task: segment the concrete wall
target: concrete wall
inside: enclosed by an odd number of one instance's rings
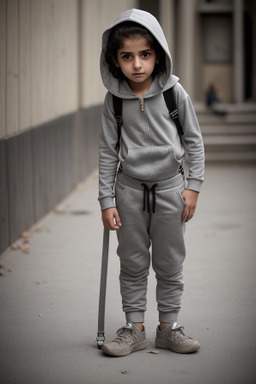
[[[66,0],[18,0],[0,0],[1,24],[1,68],[0,91],[1,95],[0,104],[1,115],[0,126],[0,137],[14,134],[76,110],[78,103],[78,1]]]
[[[97,153],[101,106],[106,92],[102,85],[99,70],[99,61],[102,31],[123,11],[137,5],[136,1],[99,0],[0,0],[0,180],[0,254],[23,232],[50,210],[76,186],[77,182],[83,180],[91,171],[97,167],[98,157]]]

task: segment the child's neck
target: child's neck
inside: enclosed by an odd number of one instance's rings
[[[150,87],[153,81],[153,78],[151,77],[149,78],[148,78],[146,82],[140,83],[136,83],[129,81],[130,86],[132,90],[138,97],[143,98],[145,94],[146,94]]]

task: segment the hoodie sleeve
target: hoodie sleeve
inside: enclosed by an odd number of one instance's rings
[[[102,120],[100,136],[99,151],[99,199],[101,210],[104,210],[108,208],[115,207],[114,198],[114,185],[116,176],[118,161],[118,156],[116,148],[118,137],[117,131],[116,122],[113,112],[113,106],[111,94],[107,93],[104,104],[102,115]]]
[[[189,173],[187,177],[188,184],[186,189],[194,190],[200,193],[201,186],[204,180],[204,164],[205,160],[204,151],[204,146],[201,132],[195,111],[191,100],[189,96],[180,84],[176,84],[179,89],[178,102],[178,107],[180,122],[183,128],[184,133],[183,137],[183,141],[185,146],[188,158],[188,167]]]

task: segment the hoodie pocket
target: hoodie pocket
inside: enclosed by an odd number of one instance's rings
[[[126,191],[128,187],[122,184],[117,180],[115,186],[115,197],[116,205],[120,204],[126,193]]]
[[[169,146],[149,147],[142,147],[135,149],[129,149],[128,154],[126,158],[122,163],[123,169],[125,173],[135,178],[142,180],[163,180],[171,177],[177,175],[180,164],[176,157],[172,146],[168,145]]]
[[[184,185],[180,186],[182,187],[176,187],[176,191],[178,196],[178,198],[183,208],[186,206],[185,200],[184,199],[182,195],[182,193],[184,190]]]

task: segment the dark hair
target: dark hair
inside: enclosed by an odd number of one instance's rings
[[[122,46],[123,40],[131,37],[136,35],[140,35],[147,39],[151,48],[155,50],[158,61],[156,64],[152,75],[154,76],[160,72],[164,72],[166,68],[165,61],[165,54],[163,49],[156,39],[146,28],[139,24],[131,21],[127,21],[116,25],[118,26],[113,27],[109,35],[107,45],[105,56],[105,59],[109,67],[109,70],[116,79],[122,80],[126,79],[122,72],[120,68],[116,66],[113,60],[117,59],[117,52]]]

